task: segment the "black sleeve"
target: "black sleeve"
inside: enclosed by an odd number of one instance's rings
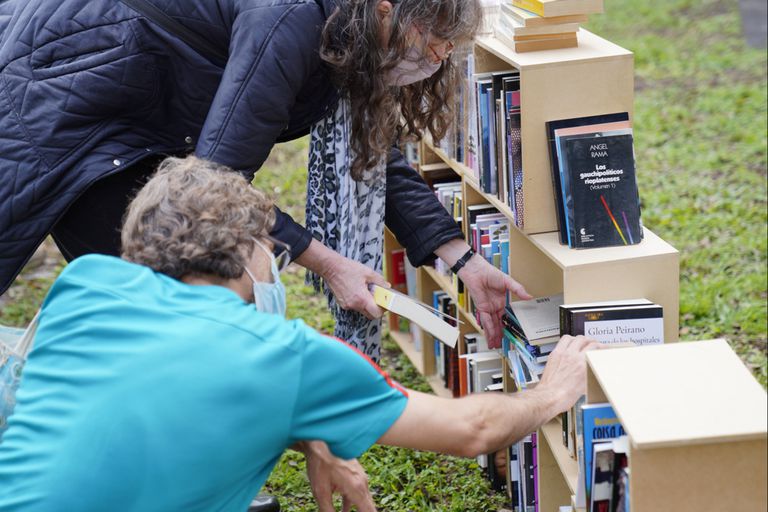
[[[417,172],[408,165],[400,151],[393,147],[390,151],[387,164],[386,203],[385,223],[406,250],[409,260],[415,267],[432,262],[436,258],[434,250],[451,240],[464,238],[461,230],[452,217],[440,203],[433,192]]]
[[[312,237],[308,230],[299,224],[288,214],[282,211],[275,205],[276,220],[270,235],[279,240],[289,245],[291,249],[291,258],[295,259],[303,253],[308,247],[311,242]]]

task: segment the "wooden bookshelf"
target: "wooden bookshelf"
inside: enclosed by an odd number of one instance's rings
[[[559,244],[545,123],[552,120],[619,112],[633,113],[633,53],[582,29],[579,33],[579,47],[575,48],[518,54],[492,37],[480,37],[473,48],[476,73],[515,69],[520,72],[524,224],[520,229],[511,221],[509,274],[536,297],[563,293],[566,303],[645,298],[664,306],[664,337],[667,343],[677,341],[679,325],[679,252],[646,227],[643,242],[633,246],[577,250]],[[558,421],[554,420],[537,431],[539,511],[556,511],[559,506],[571,504],[577,487],[578,465],[562,442],[562,430]],[[463,163],[457,161],[427,138],[419,146],[419,166],[428,183],[438,173],[451,173],[462,185],[463,217],[467,218],[467,206],[489,203],[513,221],[513,210],[496,196],[484,193],[472,170]],[[423,332],[424,350],[415,351],[409,335],[393,334],[399,345],[436,390],[442,386],[436,372],[432,338]],[[420,268],[416,275],[416,296],[431,305],[433,291],[444,290],[458,303],[451,279],[430,268]],[[467,306],[459,309],[461,342],[465,333],[482,331]],[[514,391],[505,357],[503,372],[505,391]],[[385,251],[397,246],[393,235],[385,236]],[[634,382],[646,382],[649,376],[645,375]],[[633,510],[662,510],[642,507]]]
[[[551,120],[564,119],[616,112],[628,112],[631,119],[633,112],[634,74],[632,53],[581,28],[578,34],[579,46],[574,48],[521,53],[516,53],[504,44],[492,37],[479,37],[474,48],[475,67],[477,73],[515,69],[520,72],[522,157],[524,203],[526,212],[523,230],[526,234],[557,231],[557,223],[552,188],[545,123]]]
[[[588,378],[587,403],[610,402],[630,440],[629,464],[631,510],[663,512],[726,511],[763,511],[768,509],[767,471],[768,400],[765,392],[726,342],[717,340],[599,351],[588,354]]]

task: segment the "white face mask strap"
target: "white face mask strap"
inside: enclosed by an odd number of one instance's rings
[[[243,268],[244,270],[253,282],[253,283],[257,283],[257,281],[251,271],[245,266]]]

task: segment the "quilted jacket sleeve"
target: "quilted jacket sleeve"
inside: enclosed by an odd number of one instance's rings
[[[197,156],[224,164],[247,174],[261,167],[281,132],[288,126],[291,109],[301,88],[320,64],[317,53],[324,17],[318,5],[313,2],[255,7],[238,13],[233,24],[228,61],[218,90],[207,115],[196,150]],[[311,235],[288,215],[276,209],[277,219],[273,235],[291,245],[295,256],[304,251],[311,241]]]
[[[437,199],[434,193],[414,169],[409,166],[400,151],[393,147],[390,152],[387,164],[386,203],[386,225],[405,248],[409,259],[415,267],[430,262],[435,259],[434,250],[450,240],[464,237],[458,225]]]

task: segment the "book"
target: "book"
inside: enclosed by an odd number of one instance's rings
[[[588,20],[588,14],[577,14],[558,16],[543,17],[530,11],[517,7],[509,3],[502,3],[500,11],[515,19],[526,27],[535,27],[555,24],[572,23],[586,23]]]
[[[593,445],[591,481],[591,494],[589,512],[609,512],[611,507],[613,470],[614,456],[613,447],[611,442],[599,443]]]
[[[564,207],[570,248],[589,248],[639,244],[643,237],[639,197],[635,176],[633,141],[632,134],[621,131],[608,131],[582,136],[556,136],[561,157],[561,177],[566,176],[563,186]]]
[[[638,345],[652,345],[664,343],[663,307],[655,304],[620,307],[598,307],[572,310],[566,313],[566,333],[574,336],[585,335],[607,345],[629,344]]]
[[[403,293],[407,293],[405,266],[405,249],[400,248],[390,250],[387,262],[387,277],[393,289]],[[406,321],[402,321],[401,317],[395,314],[389,315],[390,326],[390,330],[407,332],[409,328]]]
[[[555,137],[555,130],[573,127],[584,126],[597,125],[614,122],[629,121],[629,114],[626,112],[615,113],[598,115],[549,121],[545,123],[546,127],[551,169],[552,169],[553,187],[555,195],[555,202],[559,234],[560,234],[560,244],[567,244],[566,224],[564,209],[564,204],[560,174],[560,167]]]
[[[581,410],[583,426],[583,456],[580,470],[584,476],[585,490],[585,503],[591,503],[593,461],[594,445],[611,441],[626,434],[613,409],[609,403],[597,403],[595,404],[585,404],[581,406]]]
[[[408,319],[430,333],[442,342],[450,347],[455,347],[458,339],[459,332],[458,328],[449,324],[423,304],[415,299],[397,291],[372,284],[374,300],[378,306]]]
[[[540,38],[545,38],[553,35],[562,34],[569,34],[575,36],[580,27],[578,23],[549,24],[536,26],[526,26],[513,17],[510,16],[503,12],[498,19],[497,26],[502,28],[515,37],[520,36],[537,36]]]
[[[578,47],[578,40],[575,34],[560,38],[548,38],[520,41],[514,39],[510,40],[508,35],[497,33],[497,38],[503,42],[517,53],[522,53],[536,51],[550,50],[566,48]]]
[[[551,343],[559,337],[559,306],[563,304],[563,294],[546,297],[542,297],[525,301],[517,301],[510,303],[509,307],[518,321],[528,343],[536,345]]]
[[[604,9],[603,0],[512,0],[512,5],[539,15],[545,17],[560,16],[578,14],[587,14],[602,13]]]

